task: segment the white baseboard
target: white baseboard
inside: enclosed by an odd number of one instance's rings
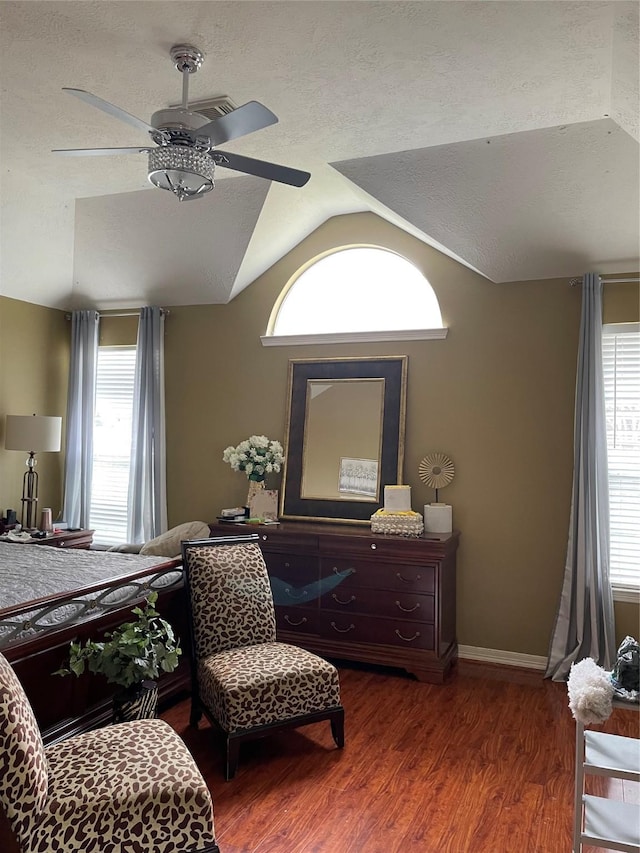
[[[458,655],[459,659],[478,661],[495,664],[520,667],[538,670],[546,670],[547,658],[542,656],[477,647],[459,645],[458,650]]]

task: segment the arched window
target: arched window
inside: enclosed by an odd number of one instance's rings
[[[334,341],[337,335],[341,339],[363,340],[379,339],[378,332],[385,339],[442,337],[446,335],[437,298],[429,282],[415,265],[397,253],[377,246],[349,246],[329,251],[315,258],[295,273],[287,284],[273,309],[264,343],[271,337],[329,336]],[[421,330],[423,334],[402,334]]]

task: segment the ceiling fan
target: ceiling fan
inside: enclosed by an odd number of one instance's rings
[[[188,100],[189,77],[201,67],[204,57],[201,51],[190,45],[175,45],[170,52],[171,58],[183,78],[182,105],[157,111],[152,116],[149,124],[114,105],[84,90],[69,88],[62,89],[112,116],[149,134],[156,147],[144,146],[119,148],[73,149],[57,149],[52,153],[70,156],[95,156],[134,153],[148,153],[148,178],[155,186],[172,192],[180,201],[200,198],[214,188],[214,168],[219,166],[297,187],[305,186],[310,177],[309,173],[288,167],[219,150],[218,145],[277,123],[276,115],[257,101],[251,101],[211,121],[209,117],[189,109]]]

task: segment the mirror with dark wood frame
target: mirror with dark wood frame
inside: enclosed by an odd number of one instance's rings
[[[367,358],[295,359],[289,361],[288,404],[285,444],[285,456],[280,511],[281,518],[358,523],[368,523],[371,516],[383,503],[384,486],[402,482],[408,356]]]

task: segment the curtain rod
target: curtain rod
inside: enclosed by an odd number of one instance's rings
[[[98,317],[112,318],[140,316],[140,308],[127,311],[119,311],[110,312],[112,311],[98,312]],[[162,315],[167,316],[170,314],[170,310],[165,308],[160,309]],[[65,313],[65,319],[69,320],[73,317],[71,313]]]
[[[600,276],[602,283],[640,283],[640,278],[621,278],[615,279],[613,278],[609,279],[601,277]],[[582,277],[570,279],[569,284],[572,287],[582,283]]]

